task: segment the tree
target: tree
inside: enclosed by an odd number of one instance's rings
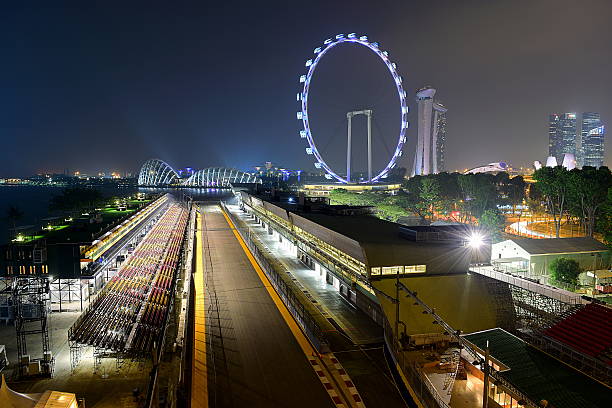
[[[66,211],[87,210],[91,210],[103,203],[103,197],[99,190],[88,188],[76,187],[74,188],[70,188],[64,189],[60,195],[53,196],[50,203],[50,209],[53,211]]]
[[[526,197],[526,184],[522,176],[516,176],[508,180],[505,186],[505,193],[510,204],[513,208],[513,214],[516,213],[516,206],[522,204]]]
[[[553,281],[575,285],[578,283],[578,276],[582,271],[577,261],[567,258],[557,258],[550,263],[548,268],[551,278]]]
[[[548,212],[552,215],[555,228],[556,237],[559,238],[562,218],[567,211],[568,203],[567,204],[569,185],[569,174],[568,170],[561,166],[553,167],[543,167],[535,171],[533,177],[536,182],[535,186],[546,200],[547,208]]]
[[[462,204],[464,211],[470,215],[465,221],[470,221],[475,218],[477,219],[488,209],[495,209],[498,199],[498,193],[496,189],[494,176],[482,173],[476,174],[467,174],[459,175],[458,179],[458,183],[463,195],[463,202]]]
[[[13,234],[12,236],[14,236],[16,232],[16,225],[17,221],[23,218],[24,213],[17,206],[11,205],[7,210],[7,217],[10,222],[11,222]]]
[[[585,166],[582,170],[576,169],[569,172],[569,207],[574,215],[578,216],[584,226],[586,235],[592,238],[595,228],[597,219],[602,208],[607,203],[608,190],[612,183],[612,175],[609,169],[603,166],[598,169],[593,167]]]
[[[483,214],[478,218],[479,225],[483,227],[487,232],[491,238],[492,242],[499,242],[501,238],[505,225],[505,217],[498,210],[488,209],[483,212]]]
[[[423,177],[421,181],[419,196],[422,201],[426,215],[433,219],[434,211],[440,207],[440,186],[438,180],[432,177]]]
[[[598,221],[598,229],[603,232],[603,236],[604,240],[609,247],[612,247],[612,186],[608,188],[608,189],[606,202],[603,207],[601,216]]]

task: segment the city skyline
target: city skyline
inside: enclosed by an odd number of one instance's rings
[[[302,11],[284,4],[261,11],[253,7],[198,7],[142,10],[136,6],[98,8],[86,5],[75,8],[45,7],[6,7],[7,23],[2,27],[6,62],[0,119],[6,154],[0,166],[0,177],[25,176],[44,171],[62,172],[66,167],[92,173],[104,167],[132,173],[149,157],[161,157],[172,163],[189,163],[196,167],[223,166],[247,169],[266,159],[306,170],[315,170],[311,157],[305,156],[291,99],[295,97],[296,77],[322,37],[355,31],[369,34],[394,54],[408,94],[428,83],[443,92],[445,105],[451,109],[447,122],[446,169],[450,171],[498,161],[524,167],[547,154],[546,117],[551,112],[599,112],[604,126],[612,117],[612,106],[606,92],[612,81],[605,68],[611,57],[601,53],[607,42],[609,3],[597,0],[584,4],[549,2],[510,4],[475,1],[458,5],[447,1],[434,6],[411,2],[364,9],[358,2],[348,9],[340,4],[329,6],[316,3]],[[410,169],[417,137],[416,103],[410,101],[409,127],[404,155],[398,165]],[[295,29],[292,21],[316,18],[319,23]],[[559,50],[574,49],[577,58],[565,60]],[[544,29],[538,21],[553,18],[560,24]],[[357,53],[346,61],[352,67],[361,63]],[[334,66],[334,76],[341,75],[346,66]],[[328,93],[342,103],[342,93]],[[131,29],[133,21],[140,23],[138,33]],[[220,137],[225,141],[223,150],[215,141]],[[382,123],[385,114],[379,109],[376,115]],[[580,63],[597,57],[598,64]],[[603,163],[610,165],[610,148]],[[401,19],[389,19],[389,15],[402,15]],[[563,30],[570,23],[576,30]],[[253,18],[263,24],[248,24]],[[419,35],[424,29],[432,35]]]

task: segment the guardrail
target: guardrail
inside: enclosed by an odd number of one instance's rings
[[[527,290],[568,304],[587,304],[592,302],[583,298],[582,295],[558,288],[536,282],[530,280],[494,270],[494,267],[490,266],[472,266],[469,270],[471,272],[480,274]]]
[[[270,263],[260,248],[263,244],[257,245],[258,240],[255,235],[251,233],[251,229],[247,226],[239,228],[242,223],[227,207],[222,201],[221,206],[223,211],[230,219],[252,254],[268,278],[290,312],[302,329],[312,344],[318,352],[323,352],[327,351],[328,343],[321,328],[299,300],[294,291],[295,289],[290,286],[275,269]]]

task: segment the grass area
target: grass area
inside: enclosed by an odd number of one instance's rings
[[[43,237],[43,235],[22,235],[20,233],[14,241],[15,242],[24,243],[28,243],[34,241]]]
[[[130,199],[125,201],[124,205],[128,209],[119,210],[112,199],[107,201],[107,205],[97,211],[91,211],[89,215],[75,217],[74,219],[70,218],[71,222],[60,225],[46,225],[36,232],[29,235],[22,234],[17,242],[20,243],[29,243],[36,240],[44,238],[52,242],[90,242],[102,232],[108,230],[130,216],[135,213],[141,208],[153,201],[149,199],[143,200],[136,200]],[[96,212],[101,216],[101,222],[91,222],[91,220],[96,218]]]

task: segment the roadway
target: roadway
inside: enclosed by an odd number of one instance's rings
[[[363,312],[349,303],[334,286],[327,283],[324,276],[318,272],[304,266],[287,246],[279,242],[278,235],[268,235],[267,228],[263,228],[253,218],[240,210],[238,206],[229,205],[228,209],[244,223],[266,248],[283,266],[285,270],[327,320],[338,330],[337,334],[327,333],[331,348],[335,356],[346,370],[355,384],[367,407],[403,407],[413,402],[405,402],[389,369],[383,346],[384,341],[382,328]]]
[[[204,266],[204,279],[195,283],[204,286],[205,327],[206,389],[193,389],[192,393],[204,392],[208,394],[208,407],[335,407],[312,367],[296,336],[295,329],[291,329],[280,310],[237,239],[218,206],[210,204],[199,207],[202,214],[201,230],[197,238],[201,240],[201,252],[197,258]]]

